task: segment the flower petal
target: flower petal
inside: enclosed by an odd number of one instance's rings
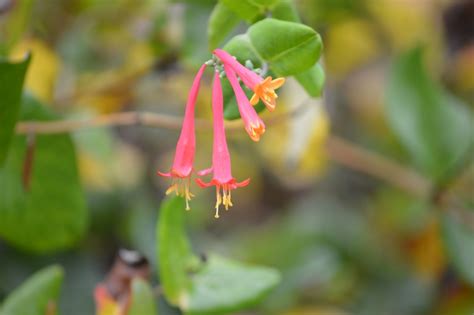
[[[255,106],[256,105],[258,104],[260,98],[259,97],[257,94],[253,94],[253,95],[250,100],[250,104]]]
[[[209,174],[213,171],[213,167],[209,167],[211,168],[204,169],[200,171],[197,172],[198,176],[205,176]]]
[[[202,188],[210,187],[211,186],[215,185],[213,181],[212,181],[208,183],[206,183],[199,178],[195,179],[196,183]]]
[[[277,89],[282,86],[285,82],[285,78],[283,77],[279,77],[281,78],[276,78],[274,81],[273,79],[269,85],[272,89]]]
[[[166,173],[158,171],[157,170],[157,175],[164,177],[172,177],[172,176],[171,172]]]
[[[240,182],[236,182],[234,183],[235,187],[243,187],[247,186],[250,182],[250,178],[247,178],[247,179]]]

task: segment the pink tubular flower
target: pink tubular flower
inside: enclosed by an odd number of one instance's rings
[[[167,195],[173,192],[185,198],[186,202],[186,210],[190,210],[189,202],[194,195],[189,191],[191,173],[193,169],[193,165],[195,153],[195,124],[194,119],[195,105],[202,75],[207,65],[203,64],[199,70],[195,78],[188,97],[182,128],[179,139],[177,143],[174,161],[170,172],[168,173],[158,172],[158,175],[166,177],[173,177],[173,182],[166,192]]]
[[[231,190],[248,185],[250,178],[238,183],[231,173],[231,163],[229,151],[227,145],[224,126],[223,105],[223,100],[222,89],[219,75],[216,71],[214,78],[212,96],[213,122],[214,132],[212,166],[212,168],[197,173],[201,176],[213,172],[213,177],[210,183],[205,183],[197,177],[196,182],[202,187],[216,186],[216,193],[215,218],[219,218],[219,208],[222,203],[227,211],[232,205],[231,196]]]
[[[265,125],[249,102],[245,93],[242,89],[239,83],[236,75],[233,69],[227,64],[225,64],[224,69],[227,77],[234,91],[238,106],[241,117],[244,122],[246,130],[250,137],[254,141],[259,141],[261,136],[265,131]]]
[[[241,79],[246,86],[254,92],[254,94],[250,100],[251,105],[256,105],[260,98],[270,112],[275,109],[277,95],[274,90],[280,87],[284,84],[285,80],[283,77],[277,78],[274,80],[269,76],[264,79],[238,62],[233,56],[221,49],[215,49],[213,52],[221,61],[225,65],[227,65],[233,69]]]

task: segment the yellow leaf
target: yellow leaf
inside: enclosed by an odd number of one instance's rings
[[[273,115],[278,115],[283,112],[294,110],[294,106],[302,106],[304,109],[299,109],[300,113],[294,116],[288,117],[286,123],[281,123],[267,126],[266,132],[262,137],[260,148],[267,163],[278,177],[284,182],[290,185],[305,185],[321,175],[325,169],[327,159],[325,145],[329,132],[330,123],[328,117],[321,100],[317,99],[310,99],[298,84],[290,78],[287,83],[284,97],[280,99],[275,112],[264,116],[269,118]]]
[[[28,70],[25,83],[26,88],[30,90],[33,94],[45,103],[50,103],[53,98],[55,86],[60,67],[60,60],[54,51],[44,42],[38,39],[31,39],[20,42],[12,51],[12,57],[15,58],[19,56],[22,56],[29,51],[32,51],[33,57]]]
[[[340,23],[336,24],[328,30],[325,42],[325,59],[328,71],[337,76],[343,76],[357,67],[375,58],[380,51],[379,45],[377,41],[375,32],[371,24],[367,21],[356,19],[351,19]]]

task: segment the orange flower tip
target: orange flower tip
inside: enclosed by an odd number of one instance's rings
[[[276,79],[271,81],[270,86],[273,89],[277,89],[282,86],[285,82],[285,78],[283,77],[278,77],[280,78],[276,78]]]
[[[254,106],[258,104],[259,100],[259,96],[257,94],[253,94],[253,95],[250,100],[250,104]]]

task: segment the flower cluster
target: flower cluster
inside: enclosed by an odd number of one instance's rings
[[[238,62],[233,56],[221,49],[217,49],[213,52],[216,61],[209,62],[202,65],[195,78],[188,97],[183,123],[171,171],[167,173],[157,172],[161,176],[172,178],[172,183],[165,194],[174,193],[186,199],[186,210],[190,210],[189,203],[193,195],[190,191],[191,178],[195,153],[195,127],[194,116],[196,100],[202,76],[207,64],[211,64],[215,66],[212,94],[213,130],[213,143],[212,166],[208,169],[197,172],[197,176],[204,176],[212,173],[212,180],[207,183],[199,178],[196,179],[197,184],[202,187],[216,186],[215,218],[219,218],[219,209],[222,204],[227,211],[232,206],[231,195],[231,190],[249,185],[250,179],[239,182],[231,175],[231,162],[225,134],[223,107],[223,99],[220,70],[223,66],[224,73],[231,85],[235,95],[240,114],[245,126],[246,131],[252,140],[258,141],[265,130],[265,124],[259,116],[252,105],[256,105],[261,100],[270,112],[275,110],[277,95],[274,91],[284,83],[285,78],[278,78],[274,80],[270,77],[264,79],[254,72]],[[239,78],[247,88],[251,89],[255,93],[249,101],[239,82]]]

